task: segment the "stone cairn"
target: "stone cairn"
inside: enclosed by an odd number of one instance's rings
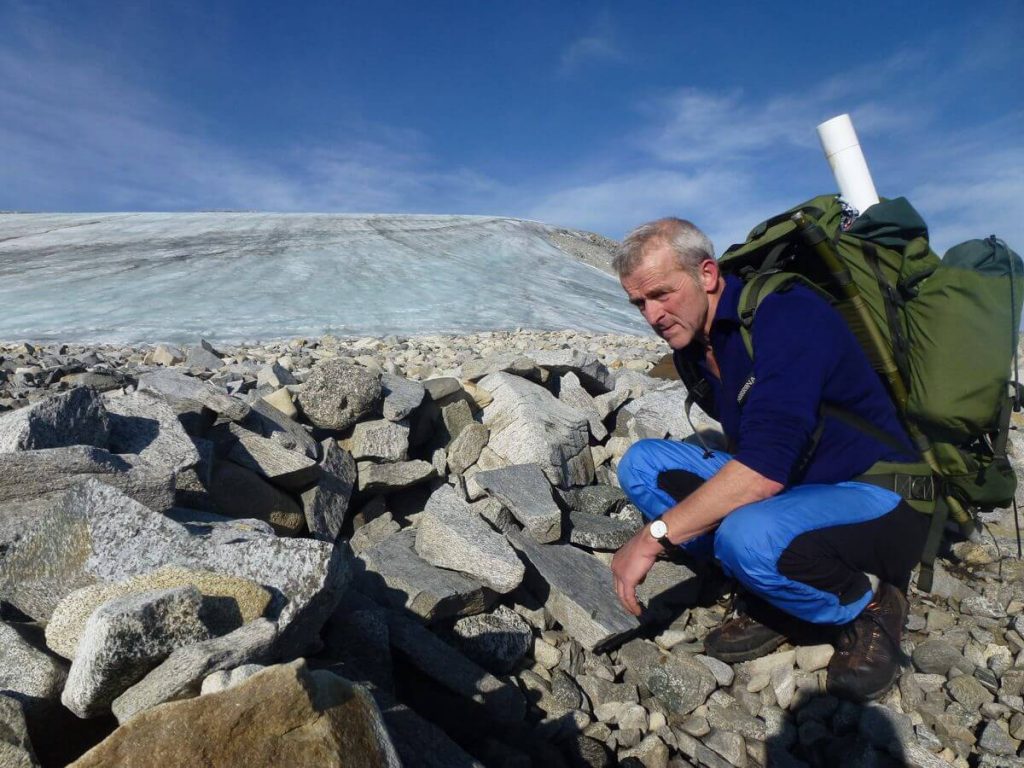
[[[658,561],[639,593],[645,609],[639,622],[617,605],[608,566],[613,553],[643,522],[617,486],[616,465],[638,438],[690,438],[681,383],[661,377],[663,348],[655,338],[516,331],[449,336],[298,340],[218,350],[204,342],[191,348],[0,345],[0,766],[578,766],[1024,766],[1024,584],[1010,512],[991,513],[980,541],[960,541],[942,554],[931,594],[912,591],[900,682],[882,701],[861,707],[826,695],[824,682],[832,645],[788,646],[753,662],[729,665],[703,655],[703,638],[725,617],[729,585],[713,571],[680,556]],[[695,427],[714,440],[716,424],[701,415]]]

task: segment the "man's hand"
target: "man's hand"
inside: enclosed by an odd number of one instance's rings
[[[650,535],[649,526],[645,526],[615,553],[611,566],[617,595],[624,608],[634,616],[640,616],[641,610],[636,598],[636,587],[643,582],[658,556],[662,551],[662,545]]]

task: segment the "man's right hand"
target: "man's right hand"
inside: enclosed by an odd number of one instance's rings
[[[662,545],[650,535],[649,525],[646,525],[615,553],[611,565],[616,593],[625,610],[635,616],[640,616],[641,609],[636,597],[636,587],[643,582],[658,556],[662,551]]]

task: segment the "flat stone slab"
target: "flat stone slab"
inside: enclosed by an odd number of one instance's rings
[[[200,457],[198,451],[179,421],[173,409],[161,398],[151,393],[137,392],[129,395],[108,395],[103,398],[103,403],[109,415],[110,423],[109,451],[119,454],[135,454],[148,463],[169,468],[176,473],[198,464]]]
[[[357,462],[358,490],[363,491],[377,491],[385,494],[413,486],[427,481],[437,476],[436,468],[430,463],[421,460],[379,464],[368,462]]]
[[[400,421],[406,418],[422,404],[426,391],[422,384],[397,375],[384,373],[381,378],[381,385],[384,398],[382,409],[384,418],[396,422]]]
[[[288,539],[227,525],[205,526],[203,534],[191,534],[188,528],[141,505],[112,488],[91,479],[69,491],[39,525],[0,556],[0,597],[34,618],[47,621],[59,601],[73,590],[98,581],[120,581],[169,565],[225,573],[244,578],[268,588],[275,597],[267,617],[276,618],[282,631],[280,652],[300,655],[330,614],[348,583],[351,569],[346,549],[310,539]]]
[[[540,465],[551,484],[565,488],[577,485],[588,485],[594,478],[593,460],[589,446],[589,423],[577,410],[561,402],[543,387],[509,373],[493,373],[480,380],[479,386],[491,394],[494,400],[483,409],[483,423],[489,427],[491,432],[488,448],[512,465],[534,463]]]
[[[101,448],[107,448],[110,432],[109,418],[100,398],[95,391],[87,388],[76,388],[65,393],[45,398],[29,406],[0,415],[0,453],[37,449],[56,448],[74,445],[91,445]]]
[[[0,502],[35,499],[54,492],[68,489],[87,479],[94,479],[118,489],[139,502],[157,511],[166,511],[174,505],[175,489],[175,476],[171,469],[154,466],[129,456],[115,455],[103,449],[84,445],[75,445],[45,449],[0,453]]]
[[[228,424],[228,431],[236,440],[228,452],[228,458],[235,463],[258,473],[276,486],[295,490],[303,488],[315,481],[318,475],[317,462],[304,453],[284,447],[280,442],[259,435],[237,424]]]
[[[201,595],[195,587],[181,587],[172,589],[141,593],[111,600],[96,610],[87,621],[61,697],[62,703],[82,719],[106,713],[113,699],[139,680],[175,648],[209,638],[209,630],[200,619]]]
[[[346,519],[353,491],[357,481],[357,473],[355,461],[349,452],[340,447],[336,440],[328,438],[322,444],[318,481],[315,486],[303,492],[301,498],[303,511],[308,529],[313,537],[324,541],[335,542]]]
[[[522,582],[525,572],[523,564],[504,536],[497,532],[466,502],[450,486],[445,485],[437,489],[428,500],[416,530],[415,550],[424,560],[433,565],[460,572],[502,594],[512,591]]]
[[[473,475],[473,481],[504,504],[532,538],[541,543],[547,543],[559,540],[562,533],[562,514],[551,494],[551,488],[540,466],[535,464],[522,464],[497,469],[480,471]]]
[[[550,589],[545,606],[571,636],[588,650],[601,650],[640,628],[638,620],[622,608],[615,593],[610,569],[592,556],[570,545],[541,544],[520,533],[511,532],[506,534],[514,546],[527,557],[530,563]]]
[[[416,531],[407,529],[388,537],[363,552],[358,559],[366,569],[359,577],[359,588],[383,604],[408,609],[428,621],[433,621],[444,617],[470,615],[483,612],[491,598],[480,583],[456,572],[438,568],[424,561],[414,550]]]
[[[628,521],[571,510],[569,514],[569,540],[572,544],[602,551],[615,551],[629,540],[637,532],[637,527]]]
[[[405,461],[408,457],[410,431],[408,425],[384,419],[361,422],[355,425],[351,439],[351,451],[354,458],[358,460],[367,459],[392,462]]]
[[[157,394],[178,410],[200,407],[207,408],[232,420],[242,420],[249,412],[249,406],[241,400],[227,394],[225,390],[210,383],[173,370],[156,370],[139,377],[138,391],[148,391]]]
[[[222,670],[227,670],[247,664],[271,661],[274,644],[277,638],[277,626],[275,622],[260,618],[248,623],[228,634],[177,648],[162,662],[113,701],[112,710],[119,723],[123,723],[143,711],[162,703],[198,696],[203,680],[209,674]]]
[[[418,669],[447,690],[469,699],[481,705],[490,717],[500,723],[515,723],[524,719],[526,712],[526,703],[519,689],[496,678],[439,638],[432,632],[415,621],[393,613],[388,618],[389,638],[393,648],[404,656]]]

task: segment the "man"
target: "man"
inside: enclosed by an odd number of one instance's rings
[[[642,225],[627,237],[613,262],[630,301],[675,352],[676,364],[695,366],[710,386],[713,413],[730,442],[731,454],[667,440],[640,440],[621,459],[618,472],[622,488],[650,522],[615,554],[612,565],[617,596],[628,611],[640,615],[635,591],[665,547],[681,546],[696,556],[713,557],[745,590],[746,609],[706,637],[706,653],[735,663],[768,653],[811,624],[842,628],[828,672],[828,690],[849,699],[868,700],[884,695],[899,675],[900,637],[907,610],[905,592],[926,538],[926,520],[893,492],[855,479],[878,461],[909,462],[916,459],[884,387],[842,319],[821,297],[802,285],[765,297],[753,323],[753,361],[743,345],[737,311],[741,280],[720,274],[710,240],[690,222],[669,218]],[[841,419],[819,416],[824,402],[857,416],[897,439],[885,444]],[[906,444],[905,452],[887,445]]]

